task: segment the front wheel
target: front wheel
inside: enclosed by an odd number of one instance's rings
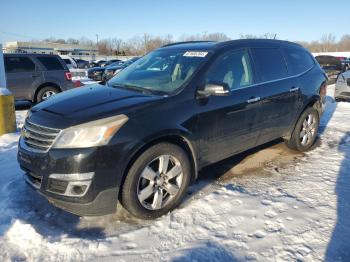
[[[313,145],[316,139],[319,126],[319,115],[316,109],[310,107],[305,110],[301,115],[295,127],[291,137],[289,140],[286,140],[286,144],[289,148],[303,152],[309,150]]]
[[[191,173],[191,169],[187,153],[181,147],[167,143],[160,143],[149,148],[138,157],[131,167],[127,175],[122,189],[121,202],[125,209],[138,218],[147,219],[153,219],[162,216],[173,209],[180,204],[187,190],[190,181]]]

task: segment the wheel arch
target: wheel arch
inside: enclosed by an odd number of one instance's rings
[[[294,131],[296,125],[299,119],[306,109],[307,109],[311,107],[315,108],[318,113],[320,119],[322,112],[322,107],[321,98],[319,95],[315,95],[311,97],[298,113],[297,116],[294,121],[291,130],[288,132],[289,133],[282,138],[286,139],[290,139]]]

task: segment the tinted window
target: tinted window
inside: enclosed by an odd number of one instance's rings
[[[44,65],[47,70],[63,70],[64,68],[58,59],[59,58],[53,57],[49,57],[43,56],[45,57],[37,57],[38,60]]]
[[[264,82],[279,79],[287,76],[288,74],[286,65],[283,57],[279,49],[275,48],[254,48],[253,50],[255,62],[258,68],[259,72],[260,81]]]
[[[237,89],[252,84],[252,72],[248,52],[244,50],[240,51],[227,53],[218,58],[211,67],[206,75],[205,80],[206,84],[210,83],[213,84],[227,84],[231,90]]]
[[[71,61],[68,59],[63,59],[66,64],[71,64]]]
[[[28,72],[35,71],[35,65],[32,60],[26,57],[5,57],[5,70],[7,73],[22,72]]]
[[[292,74],[299,74],[306,71],[311,68],[314,64],[314,60],[311,57],[306,51],[297,49],[287,48],[285,50],[285,55],[288,65],[289,68]]]

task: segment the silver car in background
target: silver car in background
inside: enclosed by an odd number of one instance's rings
[[[334,96],[336,101],[347,100],[349,100],[350,102],[350,71],[346,71],[338,76],[335,87],[335,91]]]

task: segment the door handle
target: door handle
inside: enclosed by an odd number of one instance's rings
[[[32,75],[33,79],[35,77],[39,77],[41,75],[37,73],[33,73]]]
[[[292,92],[295,92],[299,90],[299,87],[293,87],[295,88],[292,88],[288,91]]]
[[[247,103],[253,103],[257,102],[262,98],[258,97],[254,97],[256,98],[249,98],[251,99],[247,100]]]

